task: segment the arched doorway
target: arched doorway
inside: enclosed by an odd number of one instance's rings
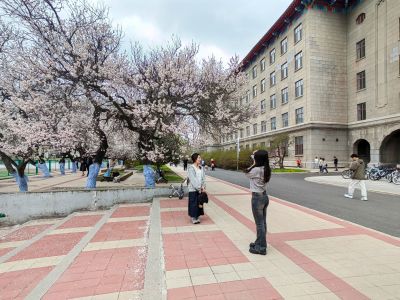
[[[380,150],[380,159],[381,163],[400,164],[400,129],[391,133],[390,135],[386,136],[381,145]]]
[[[369,163],[371,159],[370,156],[370,145],[368,141],[363,139],[360,139],[355,142],[353,147],[354,153],[357,153],[362,160],[367,164]]]

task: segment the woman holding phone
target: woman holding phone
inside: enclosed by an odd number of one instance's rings
[[[257,232],[257,237],[254,243],[250,243],[249,252],[255,254],[266,255],[267,251],[267,244],[266,239],[267,227],[266,223],[267,209],[269,203],[269,199],[266,191],[267,189],[267,184],[270,180],[271,176],[271,170],[269,165],[268,152],[264,150],[257,150],[252,154],[253,164],[246,171],[246,175],[250,181],[250,189],[252,193],[252,200],[251,198],[253,216],[255,221]]]

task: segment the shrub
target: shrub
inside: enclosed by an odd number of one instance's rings
[[[210,166],[211,164],[211,159],[214,159],[217,167],[232,170],[236,170],[237,166],[237,154],[236,150],[230,150],[226,151],[218,150],[216,151],[200,153],[201,157],[205,160],[206,164]],[[243,170],[248,167],[253,163],[250,156],[254,150],[246,149],[241,149],[239,156],[239,170]]]

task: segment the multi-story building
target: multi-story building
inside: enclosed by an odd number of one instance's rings
[[[221,137],[219,147],[223,149],[234,149],[239,135],[241,147],[249,148],[268,147],[272,138],[280,133],[288,133],[291,141],[289,148],[287,162],[293,162],[299,157],[308,167],[315,156],[324,157],[329,163],[335,155],[342,162],[347,162],[351,153],[356,152],[367,161],[373,163],[400,163],[400,0],[294,0],[278,20],[252,49],[243,60],[243,70],[247,72],[249,77],[249,86],[244,92],[242,102],[249,102],[257,107],[258,115],[241,126],[238,131]]]

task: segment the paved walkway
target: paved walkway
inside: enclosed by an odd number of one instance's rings
[[[119,205],[109,210],[92,212],[80,212],[61,219],[32,221],[22,226],[2,231],[3,236],[0,240],[0,299],[147,299],[244,299],[400,299],[400,239],[395,238],[276,198],[271,198],[268,214],[268,256],[253,255],[248,252],[248,244],[255,239],[255,229],[250,206],[250,194],[248,190],[207,176],[207,188],[211,202],[205,207],[206,214],[199,225],[190,224],[187,214],[187,199],[155,199],[152,204]]]
[[[400,185],[396,185],[388,182],[383,179],[378,181],[366,180],[366,183],[368,191],[381,193],[395,195],[400,195]],[[334,186],[348,187],[350,181],[349,179],[345,179],[341,176],[314,176],[305,178],[305,180],[321,184],[336,185]]]
[[[85,176],[81,176],[81,172],[76,173],[74,174],[67,171],[65,175],[62,176],[58,173],[52,173],[53,176],[49,178],[44,178],[41,176],[30,176],[28,184],[28,190],[33,192],[38,191],[58,190],[63,189],[70,189],[85,188],[87,177]],[[125,180],[119,183],[107,182],[97,182],[97,187],[121,187],[144,186],[144,177],[142,173],[138,173],[134,172],[132,176]],[[16,184],[14,179],[5,179],[0,181],[0,193],[18,192],[18,188]]]

